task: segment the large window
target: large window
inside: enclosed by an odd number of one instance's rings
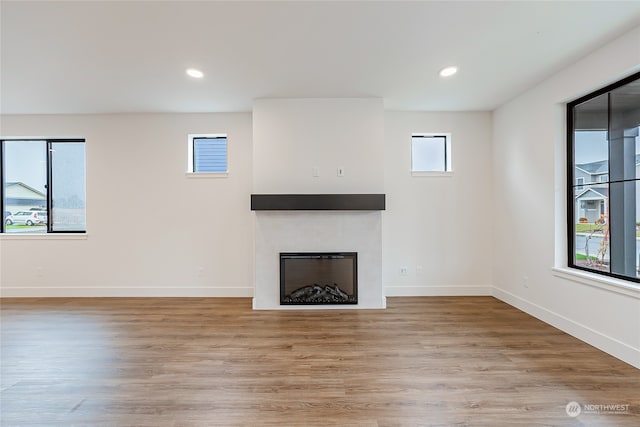
[[[568,194],[569,266],[640,283],[640,72],[621,81],[569,103],[567,111],[568,133]]]
[[[85,140],[63,140],[43,139],[41,140],[1,140],[0,161],[2,166],[0,203],[2,207],[3,215],[2,232],[8,234],[25,233],[86,232],[85,193]]]

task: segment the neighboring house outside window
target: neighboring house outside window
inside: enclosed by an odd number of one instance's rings
[[[575,197],[577,209],[576,210],[576,222],[593,223],[603,215],[607,214],[606,210],[608,205],[608,188],[604,186],[592,185],[607,182],[602,178],[609,176],[601,172],[608,169],[608,162],[602,161],[595,162],[575,165],[575,175],[583,175],[576,178]]]
[[[189,135],[188,140],[188,162],[187,173],[200,175],[224,177],[228,175],[228,159],[227,134],[199,134],[197,135]]]
[[[567,172],[568,191],[567,216],[569,247],[568,266],[640,283],[640,72],[630,77],[572,102],[567,105],[568,155],[572,165]]]
[[[36,207],[46,211],[46,194],[31,187],[22,182],[6,182],[4,188],[5,210],[15,212],[26,210]]]

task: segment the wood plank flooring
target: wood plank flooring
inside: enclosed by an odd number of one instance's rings
[[[1,299],[1,364],[0,425],[5,426],[276,426],[523,426],[546,425],[569,426],[640,426],[640,371],[491,297],[428,297],[420,298],[389,298],[386,310],[252,311],[250,299],[133,298],[129,299]],[[630,405],[624,413],[567,415],[565,408],[569,403]]]

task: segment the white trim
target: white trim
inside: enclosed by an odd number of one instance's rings
[[[492,286],[384,286],[384,295],[388,297],[405,296],[489,296],[493,295]]]
[[[538,305],[525,300],[500,288],[494,287],[493,292],[494,297],[516,308],[589,344],[635,367],[640,369],[640,349],[636,348],[572,320]]]
[[[88,240],[88,233],[19,233],[0,233],[0,240]]]
[[[453,171],[411,171],[411,176],[416,177],[453,177],[454,173]]]
[[[607,198],[607,196],[603,195],[604,194],[598,192],[597,189],[591,188],[586,188],[579,194],[574,197],[576,200],[582,198],[581,200],[579,201],[586,200],[603,200]],[[597,194],[597,196],[593,196],[588,198],[583,198],[582,197],[583,195],[587,193],[588,192],[593,192]]]
[[[254,293],[253,287],[141,287],[85,287],[81,288],[77,287],[35,287],[3,286],[0,290],[0,297],[5,298],[18,297],[16,298],[47,297],[89,297],[93,298],[108,297],[230,297],[234,298],[238,297],[249,298],[253,297]]]
[[[204,173],[186,172],[185,175],[186,177],[191,179],[194,178],[199,179],[203,178],[207,179],[226,178],[230,175],[228,171],[226,172],[208,172]]]
[[[567,153],[566,140],[566,104],[555,104],[555,114],[554,153],[554,199],[555,203],[554,210],[554,265],[561,265],[566,258],[568,244],[567,237],[567,208],[568,198],[573,196],[573,189],[570,196],[567,191],[566,164]],[[576,199],[571,199],[574,203]]]
[[[584,284],[638,299],[640,299],[640,284],[635,284],[631,282],[615,278],[566,267],[552,267],[552,274],[558,277],[579,283]]]
[[[575,165],[575,168],[583,172],[588,175],[594,175],[594,174],[588,171],[581,168],[577,165]],[[564,104],[565,106],[566,109],[566,104]],[[584,179],[583,176],[582,179]],[[587,162],[586,164],[588,164]]]

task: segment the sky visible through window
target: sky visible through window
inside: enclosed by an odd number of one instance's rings
[[[46,141],[5,141],[4,152],[5,182],[20,182],[44,194],[47,194],[46,183]],[[62,150],[66,161],[76,167],[85,163],[84,150],[72,149],[73,143],[57,143],[56,149]],[[64,184],[57,187],[58,197],[70,197],[76,194],[84,194],[84,180],[66,179]],[[62,144],[69,144],[68,148]]]
[[[582,164],[609,159],[608,158],[608,150],[607,131],[577,131],[575,134],[575,164]],[[640,137],[636,137],[635,150],[636,154],[640,154]]]
[[[6,182],[21,182],[38,191],[46,194],[46,141],[6,141],[4,147],[5,178]]]

